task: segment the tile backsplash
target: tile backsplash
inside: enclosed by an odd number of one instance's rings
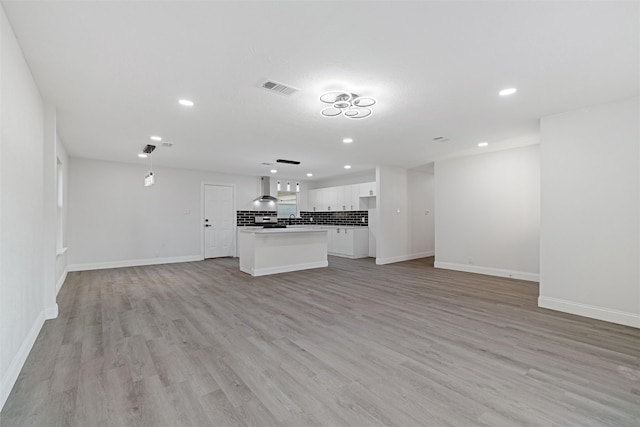
[[[354,226],[368,226],[368,211],[345,211],[323,212],[300,212],[300,218],[290,219],[282,218],[278,218],[279,223],[298,225],[331,225]],[[237,226],[255,226],[254,216],[273,216],[278,215],[276,211],[239,211],[237,213]]]

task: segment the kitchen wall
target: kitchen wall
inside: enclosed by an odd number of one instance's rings
[[[537,281],[539,276],[539,224],[540,172],[539,145],[530,146],[435,162],[435,239],[436,267]]]
[[[592,107],[541,118],[541,190],[541,261],[539,306],[632,326],[640,327],[640,110],[638,97],[620,102]]]
[[[368,211],[343,211],[321,212],[308,212],[302,211],[299,218],[278,218],[278,223],[282,224],[303,225],[334,225],[343,226],[364,227],[368,227]],[[263,225],[254,223],[255,216],[276,216],[278,211],[236,211],[236,221],[237,227]]]
[[[138,265],[170,262],[191,261],[201,259],[202,220],[201,182],[235,185],[235,210],[254,210],[252,200],[259,195],[260,177],[244,176],[159,167],[154,167],[155,186],[143,187],[143,178],[148,169],[146,164],[134,164],[100,161],[70,157],[69,173],[68,254],[70,271],[128,265]]]
[[[57,316],[54,289],[45,289],[44,265],[54,265],[51,261],[56,254],[45,252],[45,225],[50,219],[45,216],[45,186],[44,163],[53,161],[50,155],[56,150],[45,150],[44,104],[1,5],[0,7],[0,136],[0,408],[4,404],[45,320]],[[54,277],[47,277],[52,283]]]
[[[348,174],[321,180],[309,181],[308,185],[310,189],[322,188],[339,186],[371,182],[376,181],[376,173],[375,169],[371,169],[370,171]]]

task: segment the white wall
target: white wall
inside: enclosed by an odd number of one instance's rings
[[[56,293],[60,290],[66,278],[67,272],[68,258],[66,250],[68,238],[67,236],[68,220],[68,210],[69,196],[68,198],[69,187],[68,183],[69,179],[69,158],[64,145],[59,135],[56,132],[56,164],[59,159],[62,165],[63,185],[63,201],[62,218],[61,222],[62,226],[62,241],[60,247],[56,247],[56,264],[55,271]],[[55,187],[56,197],[58,191],[56,178],[56,189]],[[61,223],[56,219],[56,227]],[[58,214],[56,208],[56,215]]]
[[[46,318],[55,316],[55,293],[45,289],[44,270],[45,266],[44,237],[45,232],[44,179],[45,152],[43,138],[45,134],[43,102],[1,5],[0,7],[0,220],[0,407],[4,403]]]
[[[130,164],[92,160],[71,157],[69,172],[68,253],[70,271],[95,268],[197,260],[201,258],[201,241],[203,226],[201,198],[201,182],[235,185],[236,210],[251,210],[255,207],[251,201],[259,195],[260,177],[230,175],[160,167],[154,167],[155,186],[143,187],[143,178],[148,169],[148,163]]]
[[[537,281],[539,274],[539,182],[540,178],[539,145],[531,146],[436,162],[435,167],[435,239],[436,267]]]
[[[408,190],[409,234],[409,247],[410,253],[420,253],[426,256],[433,256],[435,252],[435,235],[434,212],[434,175],[416,170],[409,170],[407,177]]]
[[[540,306],[636,327],[640,327],[640,113],[638,97],[621,102],[592,107],[543,118],[541,122],[541,166],[542,170]]]
[[[428,183],[429,175],[418,172],[410,172],[405,169],[394,167],[381,166],[376,169],[377,195],[377,207],[374,220],[376,224],[376,264],[385,264],[424,257],[434,255],[429,249],[428,227],[410,228],[414,223],[419,221],[419,212],[425,213],[423,207],[429,205]]]

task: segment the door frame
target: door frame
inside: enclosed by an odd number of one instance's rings
[[[232,200],[233,216],[232,231],[231,252],[233,257],[237,257],[237,247],[236,243],[237,237],[236,190],[236,184],[205,181],[201,181],[201,207],[200,224],[201,232],[200,230],[201,249],[200,260],[205,260],[205,234],[204,230],[205,216],[205,185],[231,187],[232,191]]]

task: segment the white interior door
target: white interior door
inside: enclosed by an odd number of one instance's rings
[[[233,190],[232,186],[211,185],[206,184],[204,188],[204,258],[211,258],[233,256],[233,220],[234,216],[233,199]]]

